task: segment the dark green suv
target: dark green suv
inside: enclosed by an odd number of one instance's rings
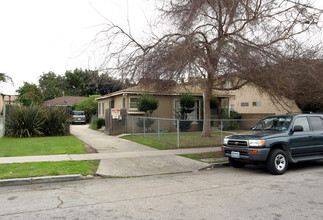
[[[223,156],[229,157],[229,161],[233,167],[242,167],[246,164],[251,163],[265,163],[269,172],[273,174],[283,174],[286,170],[289,163],[296,163],[301,161],[318,160],[323,159],[323,114],[300,114],[296,115],[287,115],[273,116],[262,119],[257,124],[249,133],[232,135],[225,137],[222,149]]]

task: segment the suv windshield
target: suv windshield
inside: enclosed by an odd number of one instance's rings
[[[254,130],[270,130],[285,131],[287,130],[291,122],[292,118],[291,116],[280,116],[276,117],[271,117],[260,120],[257,124],[253,129]]]

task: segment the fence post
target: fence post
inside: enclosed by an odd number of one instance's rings
[[[3,108],[3,136],[5,136],[5,123],[6,119],[5,121],[6,117],[6,103]]]
[[[177,146],[179,149],[180,145],[180,137],[179,134],[180,136],[179,127],[179,119],[177,119]]]
[[[143,118],[143,123],[144,135],[144,139],[146,137],[145,126],[145,118]]]
[[[158,131],[157,129],[158,135],[158,141],[160,141],[160,120],[158,118]]]
[[[223,145],[223,122],[224,121],[220,120],[221,124],[220,122],[221,132],[221,145]]]
[[[134,117],[130,117],[132,118],[132,133],[134,136]]]

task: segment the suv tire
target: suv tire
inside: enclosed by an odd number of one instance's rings
[[[243,162],[238,161],[230,157],[229,158],[229,162],[232,167],[237,168],[241,168],[245,166],[245,163]]]
[[[286,151],[284,151],[280,149],[273,149],[270,153],[268,159],[266,163],[267,169],[271,174],[275,175],[279,175],[283,174],[287,170],[288,164],[288,158],[285,152]]]

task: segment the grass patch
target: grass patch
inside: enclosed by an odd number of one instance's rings
[[[199,154],[186,154],[178,155],[184,157],[191,159],[198,160],[196,161],[204,162],[203,159],[218,158],[223,158],[223,156],[221,151],[217,151],[217,152],[198,153]],[[226,161],[224,160],[222,161],[217,161],[220,162]],[[207,162],[210,163],[216,163],[214,162]]]
[[[160,141],[158,141],[158,134],[146,134],[146,138],[142,135],[134,135],[126,136],[122,137],[122,138],[146,145],[156,149],[163,150],[174,149],[178,149],[177,144],[177,133],[164,133],[160,135]],[[180,148],[195,148],[208,147],[221,146],[221,134],[218,132],[213,132],[210,138],[201,137],[201,132],[196,132],[192,133],[180,133]],[[223,137],[230,134],[226,133],[223,133]]]
[[[22,163],[4,164],[0,164],[0,179],[21,178],[31,177],[50,176],[60,175],[75,174],[82,174],[83,176],[95,174],[98,167],[99,161],[62,161],[58,162],[38,162]]]
[[[0,157],[22,156],[41,155],[69,154],[82,154],[86,153],[83,143],[74,136],[60,136],[56,137],[44,137],[22,138],[12,138],[4,137],[0,138]]]

